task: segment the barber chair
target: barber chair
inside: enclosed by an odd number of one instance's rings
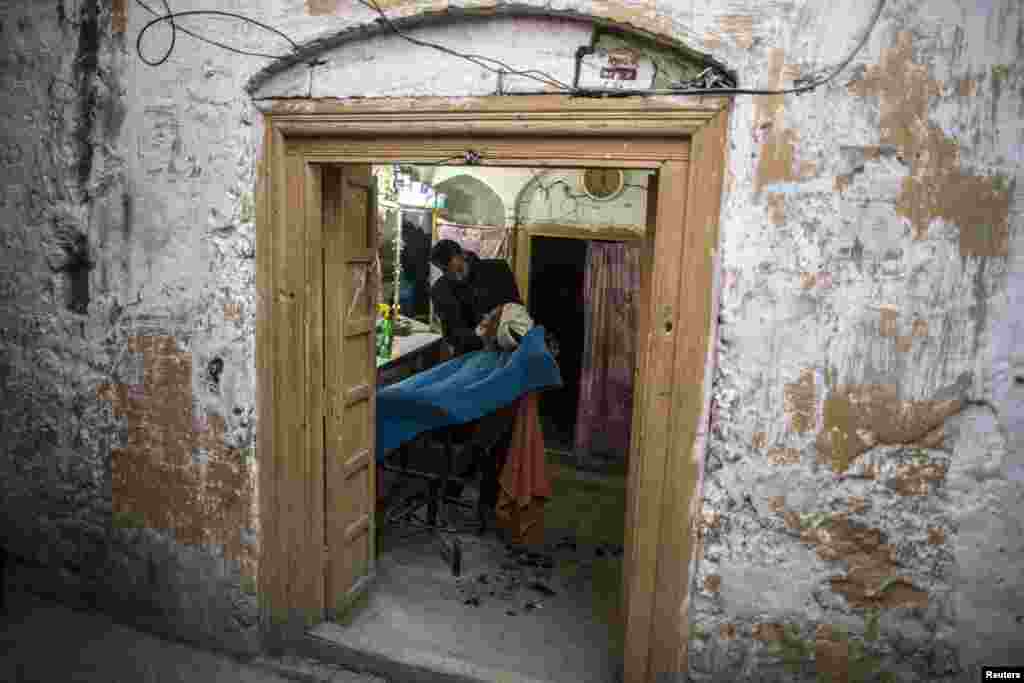
[[[382,527],[400,531],[394,537],[401,539],[424,533],[436,535],[442,556],[456,578],[462,574],[462,549],[458,535],[464,533],[485,534],[498,497],[498,478],[512,435],[515,413],[514,404],[469,423],[451,426],[425,433],[401,446],[386,456],[381,468],[394,476],[395,480],[384,494],[382,517]],[[476,475],[481,479],[477,500],[466,500],[461,494]],[[476,509],[476,522],[457,521],[452,508]]]

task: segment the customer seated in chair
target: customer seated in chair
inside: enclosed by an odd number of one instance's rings
[[[505,261],[500,259],[481,259],[473,252],[465,251],[454,240],[440,240],[431,250],[431,262],[442,271],[442,277],[435,282],[430,292],[436,314],[441,322],[445,340],[456,356],[493,347],[493,339],[501,308],[508,303],[523,303],[512,270]],[[482,486],[481,497],[483,504],[492,510],[497,500],[497,472],[489,467]],[[448,494],[458,498],[462,485],[450,481]],[[481,464],[474,460],[470,468],[460,474],[464,477],[471,476]],[[498,448],[499,452],[507,449],[507,443]],[[496,453],[498,460],[504,460],[502,454]],[[468,434],[461,434],[460,438],[468,438]]]
[[[504,304],[522,302],[515,278],[507,262],[501,259],[481,259],[473,252],[465,251],[454,240],[441,240],[431,250],[431,262],[444,273],[431,288],[431,298],[442,325],[445,339],[457,355],[486,348],[487,344],[497,313]]]

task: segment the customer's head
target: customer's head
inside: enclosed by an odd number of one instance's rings
[[[459,244],[453,240],[445,239],[434,245],[431,254],[431,262],[439,268],[447,276],[459,282],[465,281],[469,274],[469,260]]]

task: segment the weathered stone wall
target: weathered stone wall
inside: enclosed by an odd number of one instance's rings
[[[1024,97],[1019,69],[1024,21],[1019,3],[949,3],[889,4],[865,52],[835,86],[810,96],[745,100],[732,122],[730,171],[722,221],[725,272],[712,440],[706,463],[703,553],[691,592],[691,623],[702,627],[691,641],[691,674],[695,680],[718,680],[726,670],[737,680],[776,680],[786,675],[787,663],[805,674],[830,672],[835,680],[869,680],[883,673],[897,680],[975,680],[979,664],[1014,661],[1024,642],[1024,611],[1021,462],[1022,346],[1019,274],[1024,267],[1020,173]],[[764,64],[757,85],[789,84],[843,23],[806,8],[797,13],[804,23],[774,36],[757,21],[742,39]]]
[[[4,398],[0,411],[2,540],[38,588],[91,604],[157,630],[233,650],[254,651],[259,646],[255,589],[258,548],[253,433],[254,261],[251,208],[254,163],[249,105],[238,86],[225,86],[216,60],[175,57],[162,69],[141,69],[133,52],[134,34],[125,32],[125,2],[4,2],[2,6],[3,124],[0,134],[4,255],[0,268],[0,374]]]
[[[1024,156],[1024,16],[1017,0],[894,0],[885,10],[864,50],[834,83],[802,96],[738,97],[732,119],[721,233],[723,284],[712,432],[705,470],[702,552],[686,606],[693,627],[688,663],[694,680],[773,680],[797,666],[801,681],[829,671],[839,680],[864,680],[870,666],[903,680],[969,680],[975,664],[1008,661],[1024,646],[1021,519],[1024,448],[1024,247],[1020,169]],[[269,60],[235,55],[177,34],[176,49],[161,67],[146,67],[134,54],[135,38],[149,16],[136,2],[2,3],[4,104],[2,301],[3,533],[16,552],[103,596],[113,592],[152,606],[152,621],[186,637],[216,637],[228,647],[250,647],[255,605],[247,591],[257,571],[256,458],[251,457],[253,386],[252,181],[260,130],[245,86],[258,97],[480,95],[497,92],[497,76],[390,36],[342,43],[375,27],[370,9],[335,0],[175,1],[172,8],[237,10],[278,27],[328,62],[250,81]],[[591,15],[675,39],[736,69],[743,87],[781,87],[843,58],[873,10],[864,2],[566,2],[482,3],[491,13],[533,11],[564,15],[452,22],[416,29],[416,35],[572,80],[573,52],[589,42],[590,26],[569,18]],[[288,43],[240,23],[182,19],[182,25],[247,50],[284,55]],[[443,0],[433,3],[381,3],[394,17],[464,12]],[[146,34],[144,53],[156,59],[171,37],[166,24]],[[506,77],[502,91],[542,89],[524,79]]]

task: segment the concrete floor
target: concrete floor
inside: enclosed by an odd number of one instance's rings
[[[0,616],[0,680],[27,683],[62,681],[89,683],[197,683],[238,681],[270,683],[298,680],[338,683],[430,682],[617,683],[621,680],[621,659],[609,621],[609,608],[618,599],[594,587],[615,584],[614,566],[622,548],[583,538],[586,526],[577,499],[560,498],[576,529],[547,529],[545,545],[530,553],[507,546],[493,530],[484,536],[460,534],[464,554],[462,577],[454,578],[437,549],[436,541],[423,534],[400,540],[387,532],[382,538],[377,577],[364,606],[353,611],[347,624],[323,623],[309,635],[307,647],[295,649],[308,657],[263,657],[245,660],[163,639],[119,624],[103,614],[70,608],[31,593],[15,564],[7,580],[8,613]],[[595,518],[589,527],[607,527],[607,520]],[[600,476],[577,472],[573,476],[601,481]],[[350,669],[378,672],[383,678],[354,672]],[[603,584],[594,578],[604,570]]]
[[[532,557],[509,548],[493,531],[482,537],[471,534],[460,535],[463,547],[463,576],[454,578],[437,549],[436,541],[425,535],[398,541],[385,534],[378,563],[378,576],[365,605],[353,613],[346,625],[325,624],[315,631],[315,636],[350,651],[376,656],[379,672],[394,676],[402,668],[390,668],[387,662],[399,660],[412,667],[451,675],[414,677],[407,670],[402,680],[513,681],[615,683],[621,680],[621,657],[612,652],[610,630],[595,610],[591,570],[596,558],[621,552],[578,543],[574,548],[560,531],[550,530],[545,543]]]

